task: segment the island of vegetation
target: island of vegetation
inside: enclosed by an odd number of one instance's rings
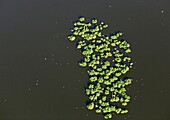
[[[132,83],[132,78],[127,77],[126,73],[132,68],[133,64],[130,55],[131,52],[130,45],[126,40],[120,39],[123,34],[122,32],[116,32],[110,35],[105,35],[101,32],[109,26],[102,21],[98,21],[97,19],[93,19],[87,20],[83,17],[80,17],[78,21],[74,22],[74,28],[71,29],[71,34],[67,37],[71,41],[77,41],[77,49],[81,50],[82,56],[83,54],[83,59],[79,62],[79,66],[87,68],[87,72],[89,77],[89,81],[86,88],[85,87],[85,92],[89,99],[87,101],[87,109],[91,110],[95,110],[96,113],[103,115],[104,119],[112,118],[113,114],[124,114],[128,113],[127,105],[130,101],[130,97],[127,93],[127,86]]]

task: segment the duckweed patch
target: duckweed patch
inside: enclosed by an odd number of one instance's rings
[[[94,110],[98,114],[103,114],[104,119],[108,119],[112,118],[113,114],[124,114],[128,113],[127,105],[130,101],[130,97],[127,92],[127,87],[132,83],[132,79],[125,74],[132,68],[133,64],[131,60],[130,53],[131,53],[130,44],[126,40],[120,39],[123,34],[122,32],[117,32],[111,35],[105,35],[101,32],[109,26],[103,22],[96,19],[87,20],[83,17],[80,17],[79,20],[74,23],[74,28],[71,29],[71,35],[68,36],[68,39],[73,42],[73,41],[77,41],[77,49],[81,51],[83,58],[79,64],[80,67],[86,67],[89,78],[89,82],[86,88],[85,87],[85,92],[88,97],[87,108],[89,110]]]

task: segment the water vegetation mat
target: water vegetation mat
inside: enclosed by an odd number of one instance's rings
[[[130,96],[127,92],[127,87],[132,83],[132,79],[127,76],[127,72],[132,68],[133,64],[130,55],[131,52],[130,45],[126,40],[122,39],[123,32],[116,32],[110,35],[105,35],[101,32],[109,26],[105,22],[95,19],[91,19],[85,20],[87,19],[83,17],[79,17],[78,21],[74,22],[74,26],[71,30],[71,34],[67,37],[71,41],[77,41],[77,49],[81,51],[83,58],[79,63],[79,66],[87,68],[87,72],[89,77],[89,80],[85,89],[85,92],[88,97],[87,104],[87,110],[95,110],[96,113],[103,115],[104,119],[112,118],[113,114],[124,114],[128,113],[127,105],[130,101]]]

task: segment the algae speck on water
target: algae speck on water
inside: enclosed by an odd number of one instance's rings
[[[87,20],[83,17],[80,17],[78,21],[74,23],[74,27],[71,31],[71,35],[67,36],[70,41],[77,41],[77,49],[81,50],[83,58],[79,64],[79,66],[87,68],[87,73],[89,77],[89,81],[86,88],[85,87],[85,92],[88,97],[87,103],[87,109],[91,110],[95,110],[96,113],[103,115],[104,119],[112,118],[113,114],[124,114],[128,113],[127,105],[130,101],[130,97],[127,92],[127,87],[132,83],[132,79],[125,74],[132,68],[133,64],[131,60],[130,53],[131,53],[130,44],[126,41],[119,38],[124,34],[121,32],[117,32],[112,35],[105,35],[101,32],[109,26],[103,22],[96,19]]]

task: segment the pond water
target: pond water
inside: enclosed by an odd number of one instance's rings
[[[105,31],[106,35],[120,30],[124,32],[124,39],[131,43],[132,49],[132,57],[135,63],[134,69],[129,72],[129,76],[133,77],[134,81],[131,87],[129,87],[129,93],[133,97],[128,107],[130,112],[126,115],[115,115],[114,120],[170,120],[169,110],[170,102],[170,79],[169,75],[170,59],[170,51],[169,46],[170,42],[170,38],[169,34],[170,30],[170,8],[167,0],[145,0],[141,1],[131,0],[65,0],[29,0],[25,1],[21,0],[1,0],[0,3],[0,120],[103,120],[102,116],[97,114],[93,111],[86,110],[85,102],[88,98],[83,91],[88,81],[88,76],[85,69],[78,66],[78,62],[82,57],[80,52],[76,50],[76,45],[67,40],[67,36],[74,21],[80,16],[84,16],[87,18],[96,18],[109,24],[109,28]]]

